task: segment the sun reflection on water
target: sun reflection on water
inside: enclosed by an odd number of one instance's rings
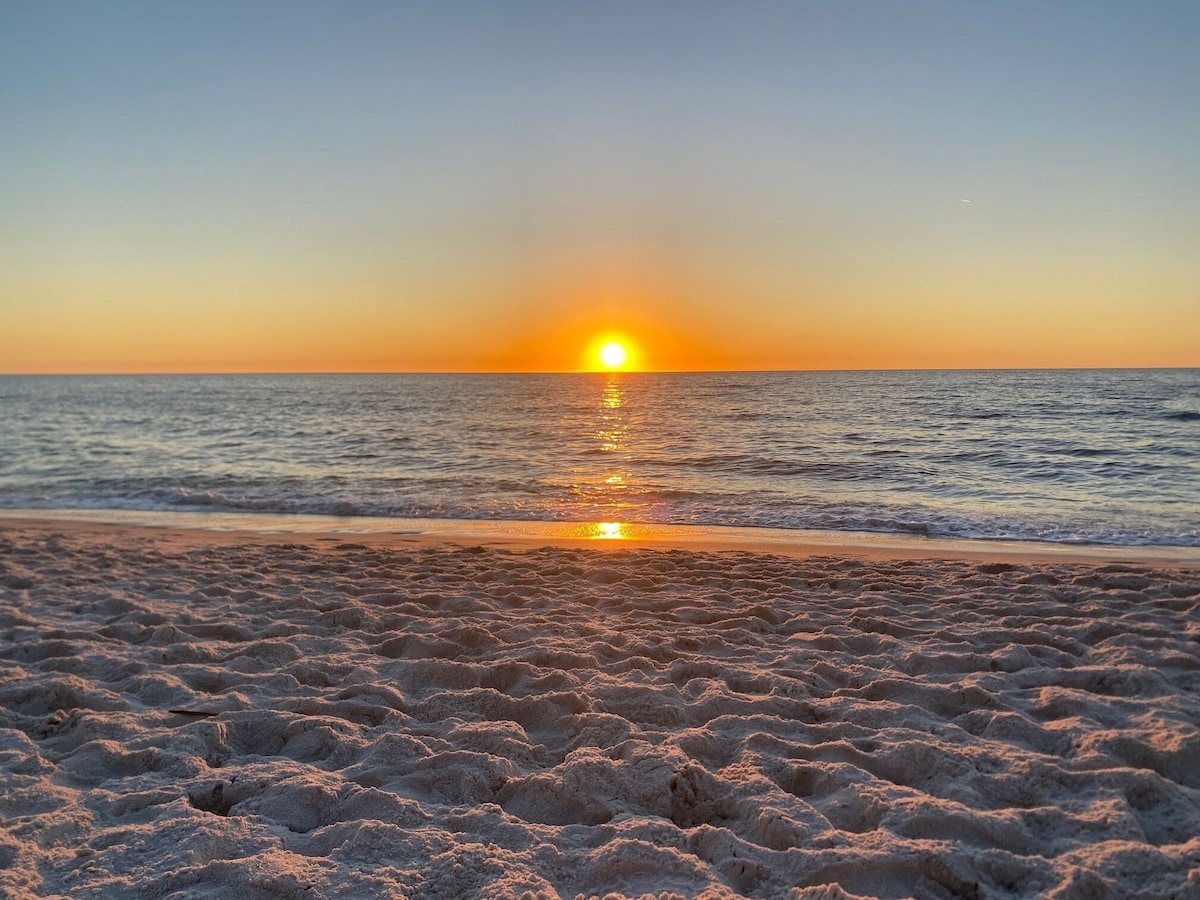
[[[604,452],[616,452],[621,450],[625,430],[624,416],[621,410],[624,399],[624,392],[619,377],[615,374],[609,376],[606,381],[601,400],[600,426],[596,435]]]
[[[630,474],[626,468],[628,457],[629,411],[626,407],[626,383],[618,373],[611,373],[604,381],[597,413],[595,439],[601,452],[605,454],[603,463],[587,472],[583,479],[592,486],[592,505],[597,515],[621,515],[630,505],[628,498]],[[586,536],[594,539],[611,540],[624,540],[629,538],[626,524],[619,522],[608,521],[585,525]]]
[[[621,385],[620,376],[613,374],[608,377],[606,381],[602,399],[603,406],[607,409],[619,409],[622,405],[624,397],[624,391]]]
[[[599,522],[595,524],[595,532],[591,535],[594,539],[605,540],[621,540],[626,537],[625,530],[625,524],[618,522]]]

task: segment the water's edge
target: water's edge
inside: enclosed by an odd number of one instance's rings
[[[1093,560],[1097,562],[1200,566],[1200,548],[1161,545],[1064,544],[1060,542],[995,539],[967,539],[878,533],[706,525],[662,525],[631,523],[399,518],[180,511],[137,511],[113,509],[8,509],[0,509],[0,521],[104,525],[158,529],[270,535],[389,536],[465,542],[512,544],[524,546],[563,545],[603,548],[667,548],[777,552],[807,551],[837,555],[884,552],[898,556],[995,556]]]

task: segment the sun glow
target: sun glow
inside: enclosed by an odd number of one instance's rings
[[[620,369],[626,364],[628,357],[628,351],[624,345],[616,341],[610,341],[603,344],[598,351],[598,357],[603,367],[610,370]]]

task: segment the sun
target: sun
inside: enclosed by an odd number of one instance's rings
[[[603,344],[598,351],[598,358],[605,369],[614,370],[622,368],[628,359],[628,352],[624,345],[616,341],[610,341]]]

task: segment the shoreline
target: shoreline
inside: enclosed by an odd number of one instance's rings
[[[195,543],[264,543],[348,540],[373,546],[480,546],[514,550],[542,548],[588,548],[598,551],[629,550],[679,550],[699,552],[743,552],[799,558],[827,555],[875,560],[979,560],[1017,564],[1038,563],[1119,564],[1187,569],[1200,569],[1200,548],[1171,546],[1136,546],[944,538],[869,532],[830,532],[747,527],[624,523],[382,518],[221,512],[25,508],[0,510],[0,527],[57,528],[79,533],[158,532]]]

